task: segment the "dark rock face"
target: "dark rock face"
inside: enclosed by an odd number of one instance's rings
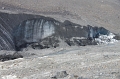
[[[58,71],[60,72],[56,72],[56,74],[52,77],[50,78],[53,79],[64,79],[62,78],[67,79],[87,79],[89,78],[85,78],[81,76],[70,74],[69,74],[65,71]]]
[[[3,61],[13,60],[19,58],[23,58],[23,56],[18,53],[13,53],[15,54],[6,54],[0,55],[0,61],[5,62]]]
[[[31,45],[31,47],[35,49],[36,48],[42,49],[45,48],[54,47],[58,47],[60,42],[63,41],[69,45],[69,46],[76,45],[80,46],[91,45],[95,45],[96,43],[94,40],[94,38],[97,38],[100,34],[107,35],[110,33],[109,31],[102,27],[93,27],[89,25],[87,26],[82,26],[78,24],[73,23],[67,20],[62,23],[52,18],[40,16],[35,15],[19,14],[9,14],[1,13],[0,16],[1,16],[0,19],[0,49],[7,50],[22,50],[20,49],[28,46]],[[32,18],[34,19],[31,19]]]
[[[66,71],[59,71],[61,72],[57,72],[55,76],[51,77],[51,79],[53,79],[64,78],[69,75],[67,73]]]

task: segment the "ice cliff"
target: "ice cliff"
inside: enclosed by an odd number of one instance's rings
[[[58,47],[60,44],[61,40],[68,44],[69,46],[76,45],[80,46],[89,45],[94,45],[98,44],[99,41],[95,38],[100,38],[100,35],[104,35],[108,36],[111,32],[106,29],[102,27],[93,27],[89,25],[87,26],[81,26],[80,24],[76,24],[71,22],[67,20],[63,22],[63,23],[56,20],[52,18],[48,17],[40,16],[36,15],[20,14],[14,14],[0,13],[0,49],[3,50],[20,50],[25,47],[30,46],[33,48],[38,48],[43,49],[41,48]]]

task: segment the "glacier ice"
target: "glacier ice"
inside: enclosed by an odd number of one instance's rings
[[[108,34],[110,35],[99,35],[99,37],[94,39],[96,40],[94,41],[96,41],[98,45],[103,44],[108,44],[117,42],[119,41],[113,38],[116,36],[112,33]]]
[[[97,43],[99,44],[111,42],[111,43],[116,41],[118,41],[114,39],[114,35],[108,30],[102,27],[93,27],[89,25],[85,26],[83,26],[79,24],[73,23],[67,20],[63,22],[60,22],[54,19],[53,18],[36,15],[24,14],[14,14],[0,13],[0,50],[19,50],[22,48],[26,47],[30,45],[32,45],[32,46],[34,49],[36,45],[37,46],[40,48],[58,47],[60,44],[61,40],[69,45],[96,45]],[[116,37],[119,38],[119,37],[120,36]]]

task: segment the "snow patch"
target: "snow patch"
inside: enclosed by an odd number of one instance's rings
[[[75,26],[75,28],[78,28],[80,26]]]
[[[96,41],[98,45],[103,44],[108,44],[117,42],[119,41],[113,38],[116,36],[112,33],[108,34],[110,35],[99,35],[99,37],[94,39],[96,40],[94,41]]]
[[[18,79],[17,76],[13,75],[5,75],[7,76],[3,76],[2,79]]]
[[[72,41],[74,41],[74,39],[78,39],[79,40],[84,39],[88,39],[84,37],[73,37],[69,40]]]

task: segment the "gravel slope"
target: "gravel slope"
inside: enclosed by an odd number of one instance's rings
[[[0,79],[40,79],[51,79],[56,73],[57,72],[62,71],[66,71],[69,75],[63,78],[56,78],[59,79],[78,79],[76,78],[72,78],[72,74],[73,75],[80,77],[83,77],[83,79],[120,79],[120,50],[119,48],[120,42],[118,42],[114,44],[104,45],[94,46],[76,47],[71,47],[51,49],[46,50],[46,49],[41,50],[37,50],[29,49],[28,51],[24,50],[23,52],[19,52],[19,53],[28,54],[30,54],[29,55],[34,53],[34,55],[29,57],[27,57],[28,55],[24,58],[2,62],[0,62]]]
[[[1,9],[4,9],[1,11],[9,10],[13,12],[13,11],[23,13],[23,12],[30,13],[34,13],[43,15],[48,16],[50,16],[62,21],[66,19],[68,19],[72,21],[83,25],[87,25],[89,24],[95,26],[102,26],[111,31],[116,33],[120,33],[120,15],[120,0],[87,0],[49,0],[51,1],[43,0],[0,0],[0,4]]]

